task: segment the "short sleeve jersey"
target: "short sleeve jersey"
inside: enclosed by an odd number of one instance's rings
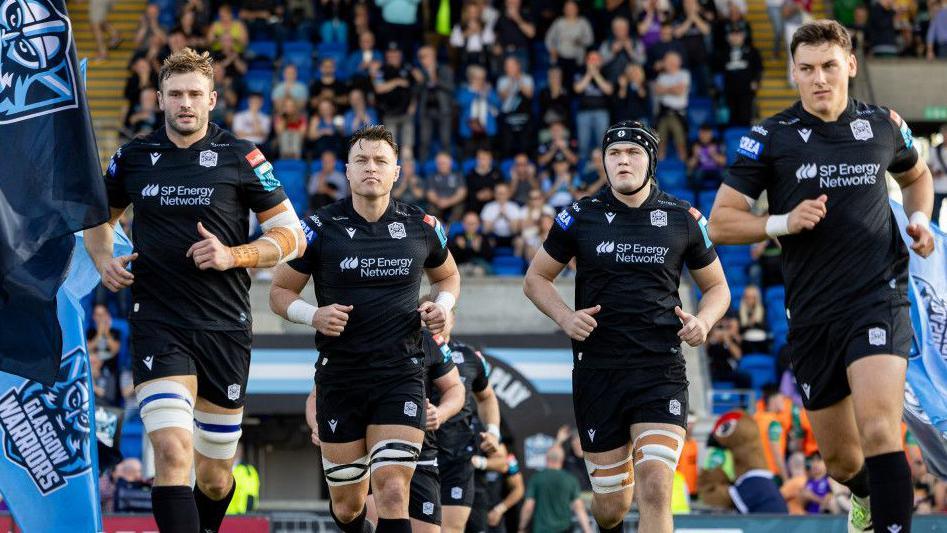
[[[426,328],[423,332],[422,344],[424,355],[425,381],[426,395],[434,405],[439,405],[439,390],[434,382],[452,371],[456,366],[453,360],[451,350],[446,341],[438,335],[432,335]],[[426,430],[418,463],[418,468],[437,469],[439,432]]]
[[[197,231],[198,221],[228,247],[249,242],[249,213],[265,211],[281,203],[287,198],[268,161],[252,143],[237,138],[231,133],[211,123],[204,138],[187,148],[179,148],[170,141],[164,128],[124,145],[113,155],[104,178],[110,206],[116,209],[134,205],[132,236],[135,252],[139,254],[133,265],[135,280],[131,287],[133,302],[130,318],[134,321],[157,321],[185,328],[217,330],[248,330],[251,326],[249,295],[250,279],[245,269],[200,270],[186,253],[193,244],[203,239]]]
[[[459,459],[468,460],[474,451],[475,433],[472,426],[473,416],[476,412],[477,404],[474,394],[483,392],[489,384],[489,365],[481,353],[468,345],[452,339],[449,343],[452,360],[458,369],[461,381],[464,385],[466,394],[465,403],[462,409],[441,426],[438,432],[439,457],[443,463]],[[434,391],[432,402],[436,403],[440,392]]]
[[[601,310],[594,317],[598,325],[585,341],[572,340],[575,368],[623,368],[661,364],[665,355],[680,357],[680,338],[676,335],[682,324],[673,309],[682,304],[678,293],[682,268],[701,269],[715,261],[717,256],[706,229],[707,223],[701,213],[687,203],[653,187],[651,193],[641,206],[632,208],[619,201],[608,188],[574,203],[558,214],[543,247],[552,258],[561,263],[576,259],[576,310],[601,305]]]
[[[911,170],[918,158],[909,127],[894,111],[852,100],[837,121],[827,123],[805,111],[800,102],[758,125],[739,141],[738,157],[724,182],[744,195],[755,198],[767,190],[771,214],[787,214],[803,200],[827,196],[827,215],[814,229],[781,237],[783,273],[786,285],[788,314],[794,326],[812,325],[838,316],[853,309],[888,303],[903,304],[907,302],[906,291],[908,255],[889,206],[885,177],[886,170],[896,173]]]
[[[356,212],[349,197],[319,209],[314,215],[301,220],[307,241],[307,249],[303,256],[287,263],[296,271],[311,275],[318,307],[337,304],[354,306],[341,336],[332,337],[316,332],[315,343],[320,353],[319,376],[343,375],[349,371],[396,372],[403,366],[415,367],[410,360],[421,355],[421,321],[417,308],[424,269],[440,267],[448,258],[446,233],[440,222],[414,206],[391,200],[387,209],[377,222],[368,222]]]

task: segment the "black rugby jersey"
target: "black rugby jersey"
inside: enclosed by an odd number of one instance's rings
[[[489,365],[479,351],[461,342],[451,339],[448,344],[450,348],[452,359],[458,369],[461,381],[465,388],[465,402],[462,409],[441,426],[437,433],[437,440],[439,448],[439,458],[442,463],[459,459],[468,460],[474,453],[474,440],[473,417],[477,412],[477,402],[474,393],[483,392],[489,384]],[[431,401],[436,403],[440,396],[439,391],[435,391]]]
[[[427,398],[436,406],[440,401],[440,391],[434,382],[449,373],[455,366],[449,346],[440,335],[432,335],[428,330],[424,328],[422,343],[424,353],[425,385]],[[439,431],[425,431],[424,438],[417,468],[437,469]]]
[[[604,188],[596,195],[582,199],[559,213],[543,247],[555,261],[566,263],[575,256],[577,265],[575,304],[578,310],[601,305],[601,310],[594,317],[598,325],[585,341],[572,341],[575,368],[626,368],[630,365],[646,365],[660,363],[662,359],[654,354],[680,355],[680,340],[677,334],[682,325],[673,308],[682,304],[678,293],[682,268],[699,269],[711,264],[717,256],[707,233],[705,217],[687,203],[652,187],[652,191],[640,207],[631,208],[614,197],[610,188]]]
[[[771,214],[786,214],[804,200],[827,194],[827,215],[814,229],[781,237],[783,273],[786,285],[788,314],[793,325],[800,326],[823,322],[858,307],[887,303],[902,304],[907,302],[906,290],[908,255],[889,206],[884,171],[902,172],[914,167],[918,157],[908,126],[896,113],[887,109],[852,100],[836,122],[827,123],[805,111],[799,103],[764,121],[740,140],[739,156],[723,182],[753,199],[766,190]]]
[[[418,311],[421,282],[426,269],[439,267],[447,260],[446,235],[439,221],[416,207],[392,199],[386,211],[377,222],[370,223],[356,212],[350,196],[320,209],[313,215],[301,220],[308,244],[304,256],[287,263],[296,271],[312,275],[315,295],[319,306],[337,304],[353,306],[343,333],[335,338],[316,332],[315,342],[320,354],[320,376],[336,371],[359,370],[385,371],[399,369],[405,364],[414,367],[409,358],[421,356],[421,323]]]
[[[138,257],[133,266],[135,281],[131,286],[133,301],[130,317],[133,321],[150,320],[193,329],[226,330],[247,330],[252,326],[248,292],[251,282],[245,268],[222,271],[198,269],[186,253],[193,244],[204,239],[197,232],[198,220],[227,247],[249,243],[249,211],[262,212],[279,204],[287,198],[269,163],[254,145],[210,123],[206,137],[187,148],[179,148],[170,141],[164,127],[142,138],[133,140],[119,149],[112,158],[104,178],[111,208],[123,208],[133,204],[132,240]]]

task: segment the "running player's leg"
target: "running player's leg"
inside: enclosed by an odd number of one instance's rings
[[[685,429],[679,425],[663,423],[638,423],[632,425],[631,432],[633,440],[634,472],[636,481],[640,519],[638,531],[644,533],[658,532],[669,533],[673,530],[673,522],[671,512],[671,501],[674,473],[683,448]]]
[[[439,462],[439,471],[441,491],[440,498],[442,505],[442,518],[441,529],[446,533],[462,533],[470,516],[474,498],[474,468],[469,461]]]
[[[368,426],[366,439],[371,465],[371,484],[379,518],[378,533],[409,533],[411,529],[409,518],[409,488],[423,440],[423,430],[414,427],[387,424]],[[415,408],[423,412],[423,408]]]
[[[604,452],[583,452],[593,491],[591,509],[601,532],[623,531],[623,519],[631,507],[635,484],[630,442],[623,446]]]
[[[851,396],[847,396],[831,406],[819,409],[808,410],[807,414],[822,457],[826,464],[828,474],[834,479],[847,486],[858,496],[864,498],[869,495],[867,471],[864,467],[864,457],[859,439],[859,433],[855,418]]]
[[[896,531],[909,532],[914,501],[911,470],[902,448],[900,425],[902,415],[905,377],[907,362],[904,357],[896,355],[876,355],[857,359],[848,368],[848,377],[851,385],[854,411],[866,464],[872,497],[870,503],[872,519],[875,531]]]
[[[442,530],[446,533],[462,533],[464,530],[471,513],[471,507],[458,505],[444,505],[442,508]]]
[[[410,483],[409,512],[411,531],[415,533],[437,533],[441,532],[442,514],[442,507],[440,503],[440,483],[438,474],[429,470],[416,469]]]
[[[199,513],[202,533],[216,533],[220,527],[235,492],[235,482],[232,474],[235,453],[242,431],[243,407],[232,409],[221,406],[199,397],[194,412],[195,423],[194,446],[195,474],[194,497]]]
[[[369,472],[368,455],[365,440],[361,439],[356,441],[341,443],[322,442],[322,455],[323,467],[330,494],[330,513],[341,531],[348,533],[367,533],[373,530],[366,520],[367,509],[366,504],[369,486]]]

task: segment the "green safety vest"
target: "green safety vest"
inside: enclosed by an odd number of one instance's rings
[[[234,465],[233,474],[235,485],[234,495],[226,512],[227,515],[242,514],[253,511],[259,500],[259,492],[260,484],[258,472],[252,465],[244,464]]]

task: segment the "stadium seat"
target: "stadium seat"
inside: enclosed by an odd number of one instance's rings
[[[136,408],[131,410],[126,410],[126,415],[121,429],[120,446],[120,450],[124,458],[142,458],[143,437],[144,431],[143,424]]]
[[[502,257],[495,257],[492,263],[493,274],[499,276],[519,276],[523,274],[525,263],[521,258],[514,256],[506,256]]]
[[[252,41],[248,44],[246,56],[249,62],[249,67],[251,70],[263,68],[264,69],[271,69],[275,60],[279,57],[278,49],[276,43],[272,41]]]
[[[741,300],[746,286],[736,284],[728,280],[728,284],[730,289],[731,297],[731,308],[738,309]]]
[[[284,64],[292,64],[296,65],[300,73],[299,79],[302,80],[308,79],[302,76],[302,72],[313,71],[313,62],[312,58],[313,52],[313,48],[312,44],[306,41],[284,42],[282,59]]]
[[[734,391],[735,384],[731,382],[714,382],[711,396],[712,412],[716,415],[720,415],[733,410],[744,409],[748,409],[752,401],[752,393]]]
[[[514,256],[514,252],[513,248],[507,247],[498,247],[494,249],[494,258],[505,257],[510,257]]]
[[[785,287],[780,285],[778,286],[771,286],[766,289],[764,295],[764,300],[769,306],[770,302],[777,303],[781,306],[785,307]]]
[[[306,188],[307,180],[306,164],[303,160],[287,159],[281,159],[274,163],[274,172],[277,178],[281,182],[287,196],[290,200],[299,216],[303,216],[308,209],[308,196]]]
[[[511,181],[511,171],[515,161],[512,157],[504,160],[500,163],[500,169],[501,173],[507,181]]]
[[[685,164],[677,159],[666,159],[661,161],[657,165],[656,172],[658,181],[661,187],[667,189],[677,189],[687,187],[687,172]]]
[[[750,375],[752,383],[754,389],[759,390],[765,385],[774,382],[776,378],[776,363],[774,357],[768,354],[746,354],[741,358],[738,369]]]
[[[744,286],[749,282],[749,277],[744,267],[727,264],[722,261],[726,279],[729,285],[736,286]]]
[[[698,207],[705,215],[709,214],[714,202],[716,195],[717,191],[703,191],[698,194]]]
[[[448,229],[448,238],[452,239],[459,235],[463,234],[464,231],[462,223],[460,221],[456,221],[451,223]]]
[[[475,168],[476,164],[476,158],[467,158],[462,163],[462,172],[465,176]]]
[[[264,99],[268,101],[274,84],[273,79],[273,72],[268,70],[250,70],[244,75],[243,80],[248,91],[251,92],[258,92],[264,95]]]
[[[695,132],[703,125],[713,125],[715,121],[713,101],[709,98],[695,97],[691,97],[688,102],[687,116],[688,124],[690,131]]]
[[[753,262],[750,252],[751,247],[747,245],[718,245],[716,248],[717,253],[720,257],[723,264],[730,266],[747,266]]]
[[[694,194],[692,190],[686,188],[678,187],[661,187],[669,194],[679,199],[686,201],[692,205],[695,203],[694,198]]]

